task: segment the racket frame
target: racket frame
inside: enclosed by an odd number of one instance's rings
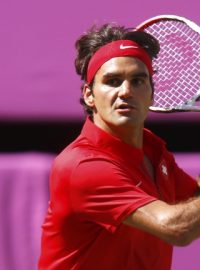
[[[200,27],[195,23],[187,18],[175,15],[158,15],[160,16],[155,16],[147,20],[146,20],[137,26],[134,30],[135,31],[145,31],[145,29],[154,24],[160,21],[169,20],[182,22],[189,26],[190,28],[199,34],[200,34]],[[155,106],[151,106],[149,107],[150,111],[159,112],[169,113],[174,112],[184,112],[188,111],[195,112],[200,112],[200,106],[197,106],[193,105],[193,103],[200,100],[200,88],[195,95],[189,100],[184,104],[179,105],[171,108],[164,108]]]
[[[171,20],[180,21],[186,24],[195,31],[200,34],[200,28],[197,24],[190,20],[185,18],[185,17],[178,16],[174,15],[158,15],[160,16],[156,16],[144,21],[144,22],[138,25],[135,30],[137,31],[140,30],[144,31],[145,29],[146,28],[151,25],[160,21],[167,20]]]

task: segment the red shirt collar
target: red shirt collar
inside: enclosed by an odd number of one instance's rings
[[[144,143],[143,148],[136,148],[124,142],[118,138],[108,133],[101,129],[92,122],[88,117],[84,125],[82,130],[81,135],[91,142],[91,146],[100,148],[102,152],[106,152],[118,159],[124,160],[132,162],[134,157],[134,163],[138,162],[140,165],[143,159],[144,151],[153,163],[157,163],[159,158],[160,158],[164,143],[162,140],[150,131],[144,128]]]

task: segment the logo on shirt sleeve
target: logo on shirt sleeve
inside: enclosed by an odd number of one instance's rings
[[[167,176],[168,175],[167,168],[165,165],[161,165],[162,170],[161,168],[163,174],[165,174]]]
[[[168,170],[167,165],[165,161],[166,160],[162,160],[159,165],[160,172],[162,176],[166,179],[168,178]]]

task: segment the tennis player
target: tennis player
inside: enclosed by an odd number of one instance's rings
[[[77,72],[83,81],[81,102],[84,106],[87,116],[80,136],[60,153],[53,164],[50,181],[50,199],[49,208],[43,226],[41,253],[39,263],[39,270],[167,270],[171,268],[173,246],[183,246],[187,245],[200,236],[200,211],[199,182],[188,175],[178,167],[172,154],[167,149],[165,142],[150,131],[144,128],[144,123],[153,100],[153,93],[154,87],[152,77],[154,71],[152,67],[152,59],[159,53],[159,45],[157,40],[149,34],[142,32],[134,32],[114,24],[108,24],[98,27],[93,27],[76,41],[77,56],[75,63]]]

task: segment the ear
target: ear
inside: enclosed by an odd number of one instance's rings
[[[94,106],[94,97],[92,91],[88,86],[86,83],[83,88],[83,97],[85,102],[89,107],[93,108]]]
[[[153,106],[154,100],[154,89],[152,89],[151,100],[150,106]]]
[[[150,106],[153,106],[154,100],[153,96],[152,95]]]

